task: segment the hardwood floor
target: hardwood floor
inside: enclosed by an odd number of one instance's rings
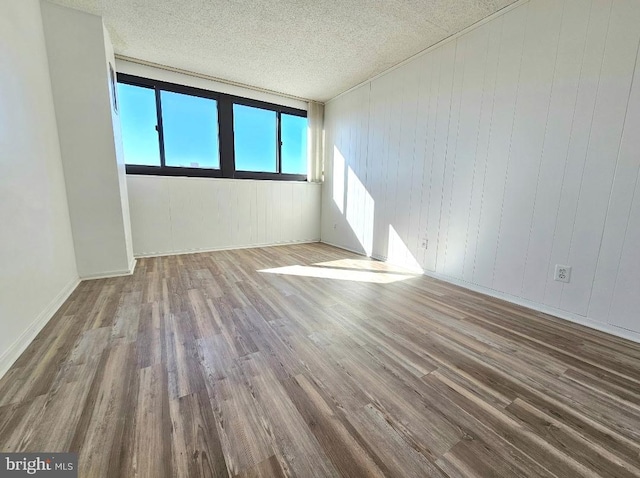
[[[640,345],[635,344],[438,281],[418,276],[322,244],[312,244],[141,259],[133,276],[83,282],[0,382],[0,451],[77,451],[80,477],[315,476],[392,476],[405,477],[640,476]]]

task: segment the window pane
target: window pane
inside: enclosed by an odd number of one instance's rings
[[[307,118],[286,114],[281,114],[281,138],[282,142],[281,153],[282,157],[281,159],[282,173],[297,174],[307,174]]]
[[[120,106],[120,117],[125,163],[132,165],[160,166],[160,157],[158,136],[156,128],[157,120],[155,93],[153,89],[118,83],[118,95]]]
[[[235,169],[241,171],[268,172],[276,172],[276,112],[242,105],[233,104],[233,116],[235,159]]]
[[[217,101],[210,99],[161,90],[161,101],[163,128],[165,156],[165,165],[173,167],[186,167],[216,169],[220,168],[219,153],[218,122]]]

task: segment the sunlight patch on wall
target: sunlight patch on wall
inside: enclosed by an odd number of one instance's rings
[[[333,199],[338,208],[340,213],[344,213],[344,203],[345,181],[345,160],[344,158],[336,146],[334,146],[333,165]]]
[[[372,227],[374,219],[374,200],[351,167],[348,166],[346,219],[357,238],[367,255],[371,255],[373,246],[373,240]]]
[[[387,260],[390,262],[403,265],[413,271],[423,272],[423,270],[419,263],[415,258],[404,242],[395,230],[392,225],[389,225],[388,249],[387,256]]]

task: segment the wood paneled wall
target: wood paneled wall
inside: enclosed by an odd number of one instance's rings
[[[419,266],[429,273],[548,310],[566,312],[566,316],[624,334],[626,329],[640,332],[640,208],[640,69],[636,68],[640,35],[640,3],[635,0],[532,0],[520,4],[480,26],[329,102],[326,108],[326,158],[322,216],[322,239],[327,242],[411,266]],[[571,282],[566,284],[552,280],[556,263],[573,266]]]
[[[321,188],[319,184],[283,181],[267,181],[141,176],[128,175],[127,179],[131,218],[134,254],[138,256],[144,256],[289,243],[318,241],[320,236],[319,224],[320,218]]]

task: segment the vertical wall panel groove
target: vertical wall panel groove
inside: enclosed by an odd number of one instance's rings
[[[505,199],[507,195],[511,165],[513,157],[513,133],[517,123],[518,115],[518,108],[520,101],[520,90],[522,75],[524,52],[525,46],[527,39],[527,34],[530,30],[530,26],[528,21],[531,8],[531,1],[522,8],[524,18],[523,20],[524,24],[522,30],[522,40],[517,39],[520,46],[520,53],[518,56],[518,71],[517,78],[515,82],[515,89],[513,110],[509,132],[506,136],[508,139],[508,148],[506,154],[506,166],[500,199],[500,212],[497,230],[497,237],[495,249],[492,276],[491,283],[491,287],[499,290],[503,287],[508,287],[513,277],[515,268],[511,268],[511,264],[507,264],[504,271],[500,269],[501,247],[505,248],[504,241],[500,242],[504,233],[503,225],[505,206]],[[496,269],[498,269],[498,285],[496,285]]]
[[[452,108],[450,112],[449,135],[445,157],[445,174],[443,204],[448,204],[446,215],[442,207],[440,221],[440,230],[444,237],[444,244],[438,243],[439,247],[436,265],[436,269],[447,274],[447,254],[449,250],[449,237],[451,233],[452,213],[451,215],[454,199],[454,187],[456,179],[456,170],[458,155],[458,145],[460,137],[460,129],[463,100],[463,92],[467,63],[465,59],[467,49],[468,37],[462,37],[456,40],[456,46],[454,74],[454,79],[452,87]],[[450,179],[446,177],[447,169],[450,169]]]
[[[495,83],[497,72],[498,48],[502,25],[502,17],[498,20],[484,26],[487,31],[487,42],[485,46],[484,68],[482,86],[482,92],[474,156],[474,164],[467,222],[467,230],[463,263],[463,280],[472,281],[475,267],[475,253],[478,240],[479,224],[484,192],[488,147],[492,121],[495,93]]]
[[[478,284],[492,289],[494,280],[495,263],[498,251],[498,243],[506,180],[506,175],[516,103],[518,80],[522,58],[522,48],[524,40],[524,27],[529,3],[504,15],[499,53],[498,70],[495,89],[496,97],[489,147],[487,171],[484,199],[481,212],[478,246],[476,261]]]
[[[496,99],[497,94],[496,89],[498,79],[500,60],[500,47],[503,37],[504,24],[505,22],[503,15],[489,24],[493,27],[499,21],[499,33],[496,34],[497,42],[493,44],[491,50],[495,56],[495,72],[493,80],[493,88],[490,117],[486,143],[486,152],[484,155],[484,168],[482,176],[482,186],[480,192],[480,198],[478,208],[478,215],[475,244],[473,250],[473,268],[470,282],[477,283],[482,283],[478,277],[478,263],[477,259],[479,254],[478,248],[480,243],[481,232],[482,214],[485,204],[485,199],[487,172],[490,159],[490,152],[491,138],[493,134]]]

